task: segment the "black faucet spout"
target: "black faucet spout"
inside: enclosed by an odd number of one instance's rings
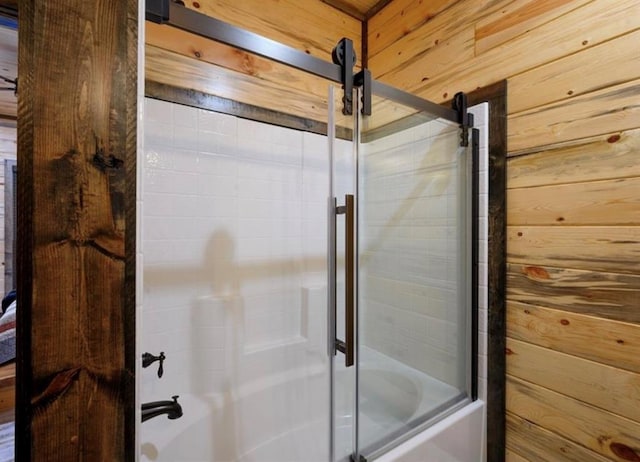
[[[159,401],[142,404],[142,422],[161,415],[166,414],[168,419],[178,419],[183,415],[182,406],[177,402],[178,396],[173,396],[171,401],[168,400],[164,401]]]

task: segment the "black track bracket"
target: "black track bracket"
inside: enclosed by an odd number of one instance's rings
[[[452,109],[458,113],[458,120],[461,130],[460,146],[465,147],[469,146],[469,129],[473,127],[474,122],[473,115],[468,112],[467,97],[465,93],[459,92],[454,97],[452,101]]]
[[[170,0],[145,0],[145,19],[154,23],[163,24],[169,21]]]
[[[354,86],[362,88],[361,95],[361,113],[368,116],[372,114],[372,79],[370,70],[366,69],[363,69],[354,76]]]

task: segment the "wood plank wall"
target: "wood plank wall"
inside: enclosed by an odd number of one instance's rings
[[[191,89],[245,103],[315,120],[326,121],[328,82],[324,80],[279,64],[180,30],[146,22],[146,79],[171,86]],[[187,7],[274,40],[330,62],[331,52],[342,36],[352,38],[360,61],[362,26],[360,21],[319,0],[287,0],[271,1],[267,4],[262,0],[201,0],[197,2],[185,2]]]
[[[100,0],[89,2],[77,0],[25,0],[20,2],[18,130],[18,290],[18,315],[16,448],[18,461],[130,461],[135,459],[135,285],[137,58],[138,0]]]
[[[507,461],[640,461],[640,190],[640,4],[633,0],[395,0],[369,21],[369,64],[376,78],[442,103],[458,91],[468,91],[508,78],[508,147],[510,156],[507,168],[508,273],[507,300]]]

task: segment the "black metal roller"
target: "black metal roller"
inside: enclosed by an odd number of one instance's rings
[[[341,66],[343,65],[344,57],[344,49],[341,42],[332,50],[332,59],[333,63]]]

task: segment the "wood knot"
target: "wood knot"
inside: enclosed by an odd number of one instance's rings
[[[571,96],[572,94],[573,96],[574,92],[573,90],[569,90],[567,93],[567,95]]]
[[[193,2],[193,7],[197,9],[201,8],[200,7],[200,4],[197,2]]]
[[[107,155],[105,152],[104,148],[98,148],[96,152],[93,157],[92,162],[94,166],[103,171],[110,169],[116,170],[121,168],[124,164],[124,161],[118,158],[111,154]]]
[[[583,46],[585,46],[589,43],[588,40],[584,40],[582,43]]]
[[[505,348],[505,354],[507,355],[511,355],[515,353],[509,348]]]
[[[527,309],[526,310],[525,308],[524,313],[528,315],[530,314],[530,311]]]
[[[548,271],[543,268],[534,266],[528,266],[524,268],[524,273],[529,277],[530,277],[538,279],[550,279],[550,275],[549,275]]]
[[[634,462],[640,462],[640,454],[630,447],[626,445],[621,443],[613,442],[610,446],[611,451],[618,457],[625,461]]]
[[[523,233],[522,232],[518,232],[517,235],[518,237],[522,237],[523,235]]]
[[[623,343],[624,345],[625,341],[621,339],[616,340],[617,343],[622,345]]]
[[[425,76],[425,77],[422,78],[422,82],[424,82],[428,80],[429,80],[429,78]]]
[[[448,97],[448,93],[445,92],[443,95],[443,98],[447,98]]]
[[[197,58],[201,58],[202,55],[200,51],[196,50],[195,52],[194,50],[194,56]]]
[[[565,221],[565,218],[563,217],[559,217],[555,220],[558,222],[562,222]]]
[[[620,140],[620,138],[621,138],[619,134],[616,134],[611,136],[607,139],[608,144],[609,143],[614,143]]]
[[[76,445],[77,444],[79,439],[77,435],[75,435],[71,437],[70,442],[72,445]]]
[[[561,319],[560,322],[562,325],[566,326],[570,324],[570,322],[566,319]]]

